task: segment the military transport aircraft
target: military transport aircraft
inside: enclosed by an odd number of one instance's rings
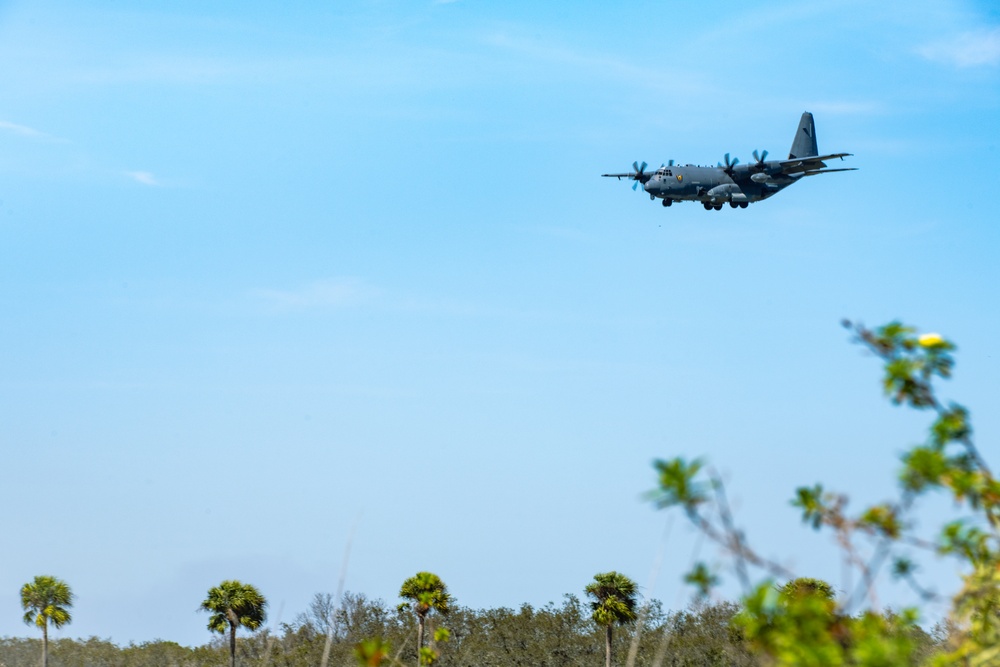
[[[719,163],[716,167],[692,165],[675,165],[673,160],[654,171],[646,172],[647,162],[633,162],[633,172],[601,175],[605,177],[627,178],[635,181],[633,191],[641,184],[652,200],[660,198],[664,207],[670,206],[675,201],[700,201],[706,210],[721,210],[726,202],[733,208],[745,208],[751,203],[767,199],[805,176],[827,173],[856,170],[852,168],[828,168],[824,161],[853,155],[848,153],[819,155],[812,113],[803,112],[788,158],[784,160],[767,160],[768,151],[753,151],[754,164],[739,164],[738,158],[730,161],[730,154],[725,154],[725,164]]]

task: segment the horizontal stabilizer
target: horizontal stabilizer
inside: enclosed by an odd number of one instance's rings
[[[837,172],[854,171],[859,169],[857,168],[838,168],[834,169],[823,169],[806,171],[801,175],[806,176],[810,176],[818,174],[831,173]]]
[[[780,161],[779,164],[784,174],[793,174],[819,170],[827,167],[823,160],[840,159],[853,155],[848,153],[838,153],[819,156],[814,156]]]

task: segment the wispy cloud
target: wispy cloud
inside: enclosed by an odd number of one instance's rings
[[[126,171],[124,174],[134,181],[143,185],[150,186],[160,186],[164,184],[153,174],[147,171]]]
[[[929,60],[953,65],[962,68],[968,68],[984,66],[1000,66],[1000,26],[967,32],[945,39],[929,43],[917,49],[918,53]]]
[[[28,138],[50,141],[61,141],[59,138],[28,126],[2,120],[0,120],[0,130],[4,131]]]
[[[258,289],[253,292],[252,296],[282,310],[301,310],[317,308],[332,308],[354,306],[367,302],[379,296],[382,291],[356,278],[332,278],[309,283],[295,289]]]

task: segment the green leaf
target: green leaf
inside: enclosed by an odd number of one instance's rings
[[[705,482],[695,480],[703,465],[702,461],[696,459],[689,463],[682,458],[678,457],[670,460],[657,460],[653,463],[658,475],[658,488],[646,495],[660,509],[679,505],[689,511],[693,511],[697,506],[707,501],[709,497],[709,485]]]
[[[360,667],[378,667],[387,659],[391,649],[389,643],[380,639],[364,639],[353,647],[353,654],[357,662]]]
[[[803,522],[808,523],[815,529],[819,529],[827,509],[823,499],[824,494],[822,485],[817,484],[812,487],[800,487],[796,489],[796,498],[791,501],[792,506],[802,509],[802,518]]]
[[[884,536],[894,540],[899,539],[902,529],[897,509],[888,504],[882,504],[871,507],[863,513],[859,520],[862,525],[867,526]]]
[[[702,562],[698,562],[683,578],[686,583],[696,587],[698,597],[704,599],[709,597],[711,593],[711,589],[718,585],[720,579]]]

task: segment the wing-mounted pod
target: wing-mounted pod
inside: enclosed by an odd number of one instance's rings
[[[707,200],[713,204],[722,204],[728,202],[740,203],[750,201],[744,192],[736,184],[730,183],[720,185],[712,188],[705,193]]]

